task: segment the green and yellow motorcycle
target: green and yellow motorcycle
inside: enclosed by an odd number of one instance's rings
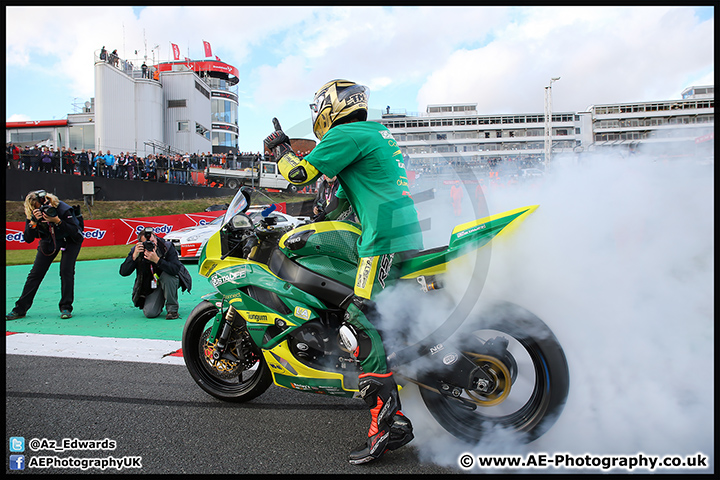
[[[207,242],[199,258],[199,273],[207,278],[216,291],[205,296],[187,318],[182,337],[183,358],[193,379],[207,393],[226,402],[246,402],[259,396],[272,385],[318,394],[358,397],[359,363],[342,340],[344,310],[339,306],[352,294],[358,260],[356,243],[362,229],[357,223],[332,221],[306,224],[295,228],[277,228],[271,215],[254,224],[245,213],[251,203],[251,190],[240,189],[226,211],[223,227]],[[477,313],[462,302],[474,306],[478,295],[470,291],[430,334],[418,341],[410,336],[383,336],[383,318],[378,324],[378,332],[386,345],[387,361],[400,385],[415,383],[429,411],[442,427],[458,438],[473,443],[498,426],[517,431],[528,443],[548,431],[563,409],[569,389],[569,372],[565,354],[553,332],[536,315],[512,303],[498,303]],[[455,226],[447,246],[417,252],[393,267],[387,279],[398,285],[414,285],[420,295],[442,295],[442,277],[458,263],[467,265],[469,254],[489,244],[492,239],[513,229],[538,207],[532,205]],[[399,322],[412,328],[413,317]],[[408,301],[403,295],[397,302]]]

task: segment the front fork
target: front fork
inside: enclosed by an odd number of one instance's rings
[[[212,328],[208,341],[215,344],[212,356],[214,360],[218,360],[222,358],[227,357],[226,352],[227,346],[234,327],[243,327],[245,322],[242,317],[233,306],[228,304],[225,314],[218,314],[215,319]],[[237,361],[238,359],[233,356],[227,360]],[[221,305],[225,305],[226,302],[223,300]],[[240,349],[238,353],[242,353]]]

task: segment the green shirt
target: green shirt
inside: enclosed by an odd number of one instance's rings
[[[320,142],[304,160],[329,177],[337,176],[344,194],[350,202],[362,226],[362,234],[358,242],[358,253],[360,257],[368,257],[410,250],[422,249],[422,235],[415,206],[410,194],[402,153],[388,129],[377,122],[356,122],[335,126],[328,131]]]

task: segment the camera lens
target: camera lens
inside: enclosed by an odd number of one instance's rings
[[[45,204],[47,205],[41,205],[39,209],[43,213],[50,217],[56,217],[57,215],[57,210],[55,207]]]

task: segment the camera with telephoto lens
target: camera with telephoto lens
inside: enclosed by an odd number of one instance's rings
[[[57,217],[58,213],[56,208],[51,205],[47,204],[44,204],[39,207],[40,211],[45,214],[49,217]]]

